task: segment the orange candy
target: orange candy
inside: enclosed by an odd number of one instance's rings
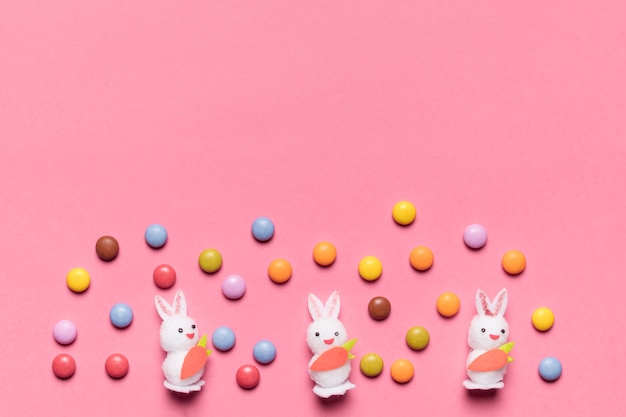
[[[502,267],[508,274],[512,275],[516,275],[521,273],[525,269],[526,263],[526,259],[524,255],[521,251],[517,250],[508,250],[504,255],[502,259]]]
[[[455,294],[450,292],[445,292],[438,297],[437,302],[437,310],[441,316],[449,318],[455,316],[458,312],[460,308],[460,301],[459,297]]]
[[[414,368],[412,364],[409,360],[405,359],[399,359],[394,361],[392,365],[390,370],[392,379],[397,382],[403,384],[409,382],[413,378],[414,374]]]
[[[433,253],[428,247],[424,246],[418,246],[413,249],[410,254],[410,263],[413,268],[419,271],[425,271],[429,269],[433,265],[434,257]]]
[[[284,259],[280,258],[272,261],[268,268],[268,274],[271,280],[276,283],[280,284],[284,283],[290,279],[292,274],[292,268],[289,262]]]
[[[321,266],[328,266],[334,263],[337,255],[337,251],[335,247],[332,243],[325,241],[319,243],[314,247],[313,254],[314,261]]]

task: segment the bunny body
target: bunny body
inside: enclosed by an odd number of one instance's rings
[[[164,386],[172,391],[182,393],[189,393],[195,391],[199,391],[205,382],[201,378],[204,372],[207,357],[211,352],[206,350],[206,337],[200,338],[196,323],[191,317],[187,316],[187,307],[184,295],[180,290],[176,292],[173,305],[169,305],[164,299],[157,295],[155,301],[157,311],[163,320],[160,329],[160,345],[167,355],[162,364],[162,369],[165,377]]]
[[[503,379],[507,369],[507,363],[513,360],[507,355],[514,344],[508,343],[509,326],[504,316],[508,302],[508,295],[506,289],[502,289],[497,295],[492,303],[484,292],[478,289],[476,297],[476,306],[478,314],[471,321],[468,334],[468,342],[470,350],[466,363],[467,372],[469,379],[462,384],[468,389],[479,389],[483,390],[500,389],[504,387]]]
[[[333,292],[324,305],[315,295],[310,294],[308,299],[309,311],[314,321],[307,328],[307,343],[313,354],[312,358],[309,363],[309,376],[315,383],[313,390],[315,394],[323,398],[339,395],[343,395],[349,390],[356,387],[348,380],[351,370],[350,360],[352,356],[348,351],[357,340],[348,341],[346,328],[339,320],[340,300],[337,292]]]

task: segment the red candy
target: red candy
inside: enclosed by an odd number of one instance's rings
[[[236,374],[236,379],[239,386],[245,389],[252,389],[256,387],[259,383],[260,379],[260,374],[258,369],[253,365],[242,365],[238,370]]]
[[[58,378],[62,379],[66,379],[71,377],[75,372],[76,368],[76,364],[74,359],[71,355],[63,353],[56,356],[53,360],[52,365],[52,369],[54,373]]]
[[[126,357],[122,354],[116,353],[117,354],[112,354],[106,359],[105,366],[106,371],[108,375],[112,378],[118,379],[124,377],[128,373],[129,367],[129,363]]]
[[[176,280],[176,273],[173,267],[167,264],[163,264],[156,267],[153,273],[153,277],[155,285],[161,289],[165,289],[169,288],[173,286]]]

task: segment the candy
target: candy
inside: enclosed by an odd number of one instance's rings
[[[158,224],[152,224],[146,228],[145,235],[145,239],[147,244],[151,247],[157,249],[163,247],[167,241],[168,235],[166,229],[162,225]]]
[[[389,316],[391,308],[391,303],[387,298],[380,296],[371,299],[368,305],[368,310],[369,314],[373,319],[378,320],[385,320]]]
[[[420,326],[413,326],[407,331],[406,336],[406,342],[408,346],[412,349],[417,351],[425,349],[429,343],[430,337],[429,332],[424,327]]]
[[[369,377],[375,377],[381,374],[384,366],[383,360],[378,354],[374,353],[368,353],[361,358],[360,363],[360,369],[363,374]]]
[[[292,274],[292,268],[289,262],[284,259],[280,258],[272,261],[268,268],[268,275],[271,280],[276,283],[281,284],[287,282],[291,278]]]
[[[479,249],[483,247],[486,243],[487,239],[487,234],[486,230],[482,225],[478,224],[472,224],[467,226],[465,230],[463,235],[464,243],[470,248],[475,249]]]
[[[382,265],[381,261],[377,258],[373,256],[367,256],[362,258],[358,266],[359,275],[366,281],[375,281],[381,276],[382,272]]]
[[[425,271],[432,267],[434,259],[434,256],[432,252],[428,247],[424,246],[418,246],[413,249],[410,254],[410,263],[413,268],[419,271]]]
[[[119,246],[118,242],[114,237],[110,236],[102,236],[97,240],[95,249],[98,256],[101,260],[106,261],[110,261],[116,258],[119,252]]]
[[[218,250],[210,248],[202,251],[199,256],[198,261],[200,267],[204,272],[208,273],[212,273],[216,272],[221,268],[222,264],[222,256]]]
[[[226,277],[222,285],[222,291],[225,297],[233,300],[241,298],[244,294],[246,290],[246,286],[245,282],[241,276],[237,275],[231,275]]]
[[[409,382],[413,378],[414,374],[414,368],[412,364],[409,360],[405,359],[399,359],[394,361],[392,365],[390,370],[392,379],[396,382],[403,384]]]
[[[459,297],[455,294],[450,292],[445,292],[438,297],[436,306],[438,311],[440,315],[447,318],[452,317],[457,314],[460,308],[460,301]]]
[[[254,345],[253,352],[253,356],[255,360],[261,364],[268,364],[275,360],[276,354],[276,347],[271,341],[267,340],[261,340]]]
[[[400,201],[394,205],[392,212],[392,216],[394,220],[397,224],[405,226],[412,224],[416,217],[416,210],[413,204],[407,201]]]
[[[254,365],[248,364],[250,365],[244,365],[239,368],[236,373],[236,380],[238,384],[241,388],[248,389],[253,389],[259,384],[260,380],[260,374],[258,369]]]
[[[115,353],[108,356],[105,362],[105,369],[107,373],[111,378],[118,379],[122,378],[128,373],[129,367],[129,363],[127,358],[123,355],[119,353]]]
[[[55,340],[60,344],[64,345],[71,344],[75,340],[77,335],[77,331],[76,327],[72,321],[68,320],[59,320],[55,325],[53,329],[53,335]]]
[[[71,377],[75,373],[76,369],[76,363],[73,357],[68,354],[64,353],[58,355],[53,359],[52,366],[53,373],[60,379],[66,379]]]
[[[542,307],[535,310],[532,315],[532,323],[535,328],[540,331],[546,331],[552,328],[555,320],[554,313],[550,309],[545,307]]]
[[[562,364],[557,358],[553,357],[546,357],[540,361],[538,370],[541,377],[543,380],[550,382],[557,380],[561,376],[562,372]]]
[[[133,314],[132,310],[130,306],[124,303],[116,303],[111,309],[109,314],[110,320],[113,325],[118,328],[124,328],[128,327],[131,323],[133,319]]]
[[[316,263],[321,266],[328,266],[334,263],[336,259],[337,253],[335,246],[332,243],[324,241],[325,242],[320,242],[314,247],[313,254],[313,258]]]
[[[90,284],[90,275],[85,269],[81,268],[72,268],[68,273],[66,277],[66,282],[68,286],[73,292],[80,293],[86,291]]]
[[[236,338],[234,331],[230,328],[226,326],[220,326],[214,330],[212,336],[212,340],[213,346],[217,349],[221,351],[227,351],[233,348]]]
[[[166,289],[171,287],[175,284],[176,280],[176,273],[174,269],[171,265],[165,264],[161,264],[154,269],[153,275],[153,279],[156,286],[162,289]]]
[[[251,229],[253,237],[258,241],[265,242],[269,240],[273,237],[274,233],[274,224],[269,218],[265,217],[259,217],[253,221]]]
[[[509,250],[503,255],[502,262],[502,267],[508,274],[512,275],[516,275],[521,273],[525,269],[526,263],[526,259],[524,255],[521,251],[517,250]]]

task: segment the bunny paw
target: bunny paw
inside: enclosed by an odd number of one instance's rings
[[[314,393],[320,397],[324,398],[328,398],[332,396],[338,396],[343,395],[349,390],[355,388],[355,385],[349,381],[345,381],[345,382],[339,385],[332,387],[323,387],[319,385],[315,385],[313,389]]]
[[[474,382],[470,380],[466,380],[462,382],[464,383],[463,384],[466,389],[473,390],[484,390],[501,389],[504,387],[504,383],[502,381],[492,384],[479,384]]]
[[[200,391],[201,387],[203,386],[205,382],[204,380],[200,380],[193,384],[181,386],[179,385],[175,385],[166,380],[163,385],[170,390],[174,392],[187,394],[191,392]]]

